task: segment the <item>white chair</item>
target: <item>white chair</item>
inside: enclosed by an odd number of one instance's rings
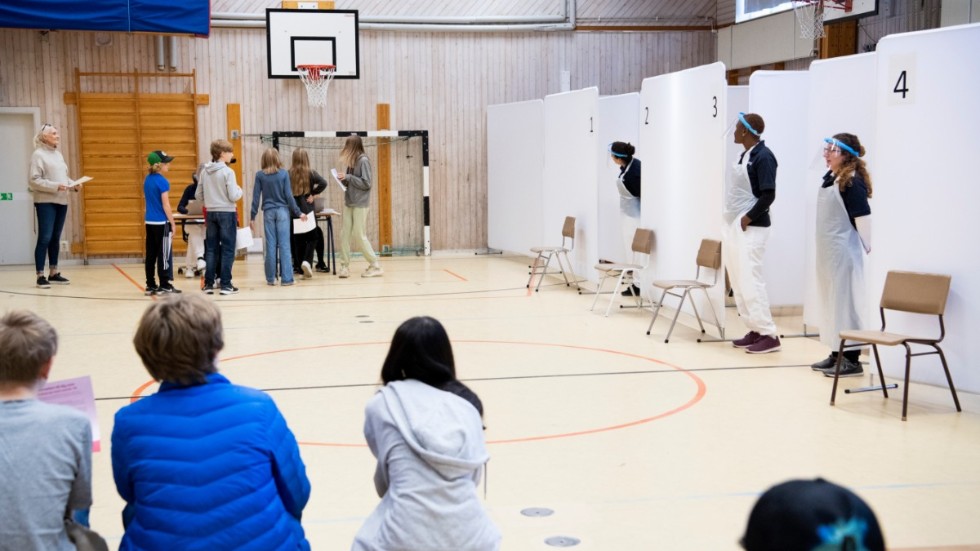
[[[574,249],[575,231],[575,217],[569,216],[565,218],[562,230],[562,242],[560,246],[545,246],[533,247],[529,250],[537,255],[529,269],[529,277],[526,287],[530,288],[534,278],[537,274],[539,278],[534,291],[538,292],[545,275],[551,273],[560,273],[564,279],[567,287],[573,281],[578,285],[574,275],[568,253]],[[558,261],[559,271],[548,272],[548,268],[553,257]],[[572,281],[569,280],[568,274],[572,275]],[[561,261],[564,256],[564,263]]]
[[[607,263],[596,264],[594,268],[602,273],[590,311],[594,309],[606,279],[616,278],[616,284],[605,313],[607,317],[616,298],[624,287],[624,284],[631,285],[636,272],[647,268],[654,241],[654,235],[652,230],[640,228],[636,230],[631,247],[632,251],[632,262],[627,264]],[[642,304],[642,299],[639,295],[634,295],[639,308]]]
[[[721,242],[716,240],[702,239],[696,261],[697,267],[695,279],[691,280],[659,280],[653,282],[653,286],[663,291],[654,309],[651,321],[646,334],[650,334],[664,300],[668,294],[680,298],[676,311],[664,342],[668,342],[686,298],[690,295],[693,290],[700,289],[705,295],[722,339],[724,338],[724,330],[719,321],[708,291],[717,284],[721,263]],[[705,330],[694,300],[692,299],[691,304],[702,334]],[[702,268],[710,269],[713,273],[712,281],[702,280]]]

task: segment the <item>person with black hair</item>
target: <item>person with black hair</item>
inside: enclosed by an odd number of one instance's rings
[[[374,477],[375,487],[382,500],[360,529],[351,547],[352,551],[410,549],[464,549],[468,551],[499,550],[501,536],[481,504],[476,490],[489,457],[484,440],[482,420],[483,406],[478,396],[457,379],[450,340],[443,326],[432,317],[414,317],[401,324],[395,333],[381,371],[383,386],[366,405],[364,432],[368,445],[378,461]]]
[[[884,551],[886,547],[881,529],[873,512],[865,502],[850,490],[822,479],[818,478],[813,480],[792,480],[774,486],[766,491],[758,500],[751,511],[741,545],[747,551]]]
[[[187,245],[185,261],[183,272],[187,279],[203,275],[205,267],[204,252],[204,224],[184,224],[183,231],[183,237]],[[184,215],[189,214],[188,203],[195,198],[196,191],[198,184],[199,174],[206,166],[202,162],[192,176],[192,182],[184,190],[177,206],[177,211]]]
[[[620,171],[617,181],[617,189],[620,197],[621,227],[625,248],[626,257],[621,260],[630,263],[630,257],[635,230],[639,227],[640,218],[641,178],[641,161],[634,157],[635,148],[631,143],[616,141],[609,145],[609,152],[614,163],[619,167]],[[624,296],[639,296],[640,288],[634,283],[621,294]]]

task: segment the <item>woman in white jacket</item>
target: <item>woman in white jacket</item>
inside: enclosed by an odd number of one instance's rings
[[[477,488],[488,456],[483,435],[482,405],[476,394],[456,379],[452,348],[446,331],[438,321],[429,317],[415,317],[404,322],[396,331],[381,372],[384,386],[367,404],[364,432],[368,445],[378,461],[374,479],[381,502],[365,522],[354,540],[351,551],[491,551],[499,549],[501,535],[480,503]]]

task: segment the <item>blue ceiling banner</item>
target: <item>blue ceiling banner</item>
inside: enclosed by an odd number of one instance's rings
[[[62,30],[144,32],[167,34],[189,34],[208,37],[210,29],[210,0],[204,0],[57,0],[3,0],[0,4],[0,28],[22,28],[44,30]]]

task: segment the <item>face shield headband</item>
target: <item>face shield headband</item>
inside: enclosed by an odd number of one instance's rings
[[[852,148],[846,144],[836,139],[832,138],[825,138],[824,141],[832,146],[838,148],[838,150],[842,150],[846,151],[852,155],[856,157],[860,157],[860,154]]]
[[[608,146],[608,150],[610,154],[616,157],[621,158],[627,158],[630,156],[629,155],[618,153],[612,150],[612,144],[611,142]]]
[[[760,132],[754,129],[747,121],[744,116],[745,114],[744,112],[740,112],[738,115],[739,120],[745,129],[747,130],[757,137],[760,136]]]

